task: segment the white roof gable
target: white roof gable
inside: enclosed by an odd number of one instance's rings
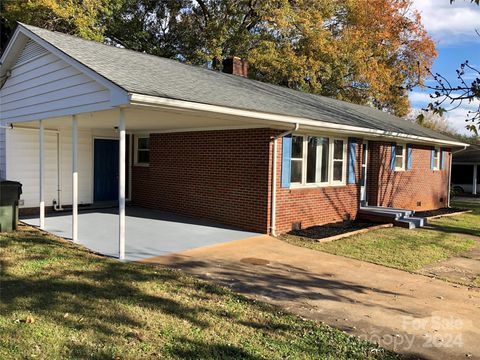
[[[109,109],[122,104],[128,104],[128,92],[100,76],[36,36],[19,26],[13,38],[2,57],[0,91],[0,120],[4,123],[30,121],[62,116]]]

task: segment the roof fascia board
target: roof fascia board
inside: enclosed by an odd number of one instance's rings
[[[259,112],[258,111],[246,110],[186,101],[140,94],[130,93],[130,105],[144,105],[173,108],[188,110],[195,110],[244,117],[252,118],[291,124],[297,123],[301,125],[318,129],[323,129],[327,131],[337,131],[357,135],[377,137],[383,137],[389,139],[399,139],[405,141],[411,141],[419,143],[432,143],[441,145],[460,146],[469,146],[469,144],[453,141],[444,140],[412,135],[398,132],[390,132],[386,131],[339,124],[299,117]]]
[[[20,26],[18,26],[15,31],[7,45],[7,46],[0,58],[0,75],[2,75],[14,65],[9,63],[14,61],[12,57],[15,51],[20,51],[20,48],[24,46],[27,41],[24,33],[20,35]],[[22,35],[25,37],[23,40],[19,37]]]
[[[51,44],[50,43],[26,28],[19,24],[17,28],[16,32],[21,33],[35,41],[46,49],[60,58],[67,63],[101,84],[111,91],[111,101],[110,99],[111,106],[125,105],[129,103],[128,92],[124,89],[99,74],[68,55]],[[14,42],[12,38],[11,43]],[[7,49],[6,54],[8,50],[7,46]]]

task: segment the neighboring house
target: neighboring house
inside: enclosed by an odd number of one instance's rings
[[[458,193],[466,193],[477,194],[480,190],[480,145],[472,145],[463,151],[459,151],[453,155],[452,175],[452,187]]]
[[[1,59],[0,119],[4,124],[2,154],[6,154],[3,176],[24,183],[23,208],[41,208],[59,203],[64,206],[120,199],[120,220],[126,196],[135,205],[215,220],[225,224],[263,233],[284,233],[292,229],[356,218],[360,204],[426,210],[448,206],[451,150],[466,145],[451,138],[375,109],[293,90],[232,75],[183,64],[176,61],[109,46],[67,35],[20,24]],[[227,69],[244,76],[246,68],[236,57]]]

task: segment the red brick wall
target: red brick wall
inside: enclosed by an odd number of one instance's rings
[[[367,194],[369,205],[398,207],[420,211],[439,208],[447,206],[448,188],[448,175],[451,153],[447,151],[447,156],[445,160],[445,166],[443,170],[431,170],[431,147],[427,146],[414,145],[412,155],[412,170],[394,171],[390,170],[391,148],[391,143],[369,141],[369,160],[367,178],[368,189]]]
[[[133,203],[141,206],[209,219],[248,230],[268,233],[269,209],[269,197],[270,139],[271,129],[247,129],[245,130],[232,130],[152,134],[150,138],[150,167],[135,167],[132,174],[133,192]]]
[[[277,233],[284,233],[292,230],[293,223],[300,223],[302,228],[318,225],[341,221],[345,219],[354,219],[357,214],[359,206],[360,186],[359,187],[360,173],[361,151],[361,141],[357,147],[356,184],[349,184],[342,186],[317,187],[311,188],[291,189],[281,188],[281,167],[282,157],[281,140],[278,141],[277,164],[277,204],[276,227]]]
[[[132,175],[133,185],[132,202],[137,205],[213,220],[236,227],[264,233],[270,231],[270,205],[272,168],[271,159],[273,147],[269,139],[279,131],[270,129],[248,129],[244,130],[231,130],[158,134],[152,134],[150,140],[150,167],[134,167]],[[390,206],[421,210],[447,206],[449,154],[443,171],[430,171],[430,147],[416,146],[413,151],[413,170],[393,173],[390,169],[390,143],[370,142],[367,197],[370,205]],[[357,146],[357,183],[343,186],[294,189],[281,189],[282,140],[278,140],[277,158],[277,207],[276,226],[278,234],[290,231],[294,223],[300,223],[302,228],[356,218],[359,206],[361,143]]]

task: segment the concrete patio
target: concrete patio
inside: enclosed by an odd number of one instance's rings
[[[259,234],[231,228],[214,222],[158,211],[136,207],[127,207],[126,214],[126,245],[125,260],[136,261],[144,259],[227,242],[256,236]],[[118,237],[118,208],[108,208],[106,209],[86,210],[80,211],[78,216],[79,236],[79,243],[96,252],[107,256],[118,257],[119,252]],[[70,212],[61,212],[48,215],[45,220],[45,231],[67,239],[72,239],[72,216]],[[37,217],[23,217],[20,221],[33,226],[39,226],[41,220]]]

